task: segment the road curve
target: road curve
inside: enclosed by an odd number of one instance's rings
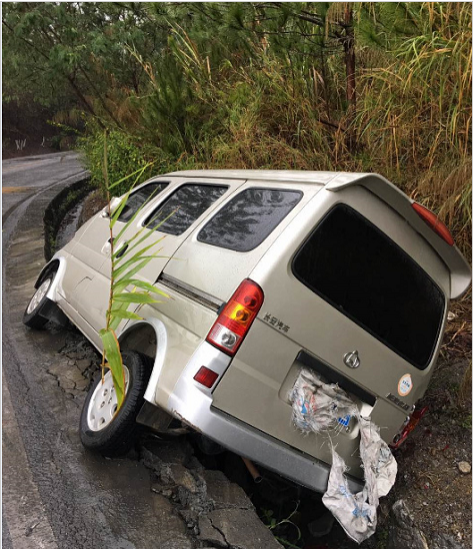
[[[150,473],[140,462],[130,459],[107,460],[85,452],[79,441],[77,429],[80,410],[85,395],[79,394],[73,398],[62,390],[55,377],[47,372],[55,368],[68,367],[59,351],[65,344],[68,330],[33,331],[24,327],[21,321],[25,306],[32,293],[35,278],[44,262],[42,217],[47,204],[66,185],[83,177],[84,173],[76,155],[51,155],[55,158],[22,159],[3,162],[3,286],[2,290],[3,316],[2,342],[3,350],[2,394],[3,398],[3,547],[7,549],[54,548],[191,549],[193,545],[182,520],[174,514],[169,501],[155,498],[150,489]]]

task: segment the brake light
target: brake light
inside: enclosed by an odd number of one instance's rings
[[[262,305],[264,298],[263,290],[251,280],[247,279],[242,282],[220,314],[211,329],[207,337],[207,341],[227,354],[233,356],[238,349],[252,324]]]
[[[201,384],[210,389],[213,385],[218,377],[217,373],[203,366],[198,370],[198,371],[194,377],[194,380]]]
[[[436,215],[428,209],[421,205],[413,201],[412,206],[416,212],[431,228],[437,234],[446,242],[452,247],[454,243],[454,240],[450,232],[444,223],[440,221]]]
[[[397,449],[406,439],[411,432],[412,432],[428,409],[428,407],[424,407],[414,411],[410,417],[400,433],[395,436],[392,442],[389,446],[393,449]]]

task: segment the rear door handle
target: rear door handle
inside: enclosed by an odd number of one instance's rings
[[[123,256],[127,250],[129,246],[128,243],[124,243],[124,244],[117,253],[116,256],[117,259]]]

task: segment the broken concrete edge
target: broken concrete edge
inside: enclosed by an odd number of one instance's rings
[[[239,485],[231,482],[220,470],[206,470],[195,457],[191,445],[185,440],[177,440],[169,441],[149,438],[142,443],[139,450],[141,462],[151,471],[155,478],[150,490],[169,499],[177,506],[177,511],[196,540],[209,546],[220,547],[231,549],[278,549],[282,548],[269,529],[261,522],[250,499]]]
[[[70,177],[67,186],[62,189],[50,202],[45,211],[43,219],[44,231],[44,254],[46,261],[50,261],[56,250],[56,238],[61,223],[67,213],[80,201],[95,188],[91,181],[90,174],[85,171],[83,173]]]
[[[138,455],[134,449],[127,457],[133,460],[138,458],[151,472],[151,492],[168,500],[182,520],[190,536],[194,539],[196,548],[204,544],[208,547],[223,547],[229,549],[281,549],[281,545],[276,541],[271,532],[260,520],[250,499],[239,485],[232,482],[220,470],[206,470],[195,456],[193,447],[186,438],[182,437],[164,440],[149,432],[137,440]],[[81,402],[94,376],[100,372],[99,366],[94,353],[85,342],[79,342],[80,337],[72,332],[67,336],[63,346],[57,352],[62,354],[67,360],[67,369],[62,362],[48,367],[47,372],[52,377],[65,395]]]

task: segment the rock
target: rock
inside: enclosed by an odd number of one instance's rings
[[[210,512],[206,517],[210,524],[213,530],[217,532],[214,536],[223,536],[223,542],[233,548],[244,549],[282,549],[282,547],[275,539],[269,529],[265,527],[259,519],[254,511],[245,509],[220,509]],[[201,517],[202,521],[208,530],[209,524]],[[218,538],[222,544],[222,538]],[[208,541],[204,536],[203,540]]]
[[[71,389],[70,388],[67,392],[73,396],[75,398],[79,396],[83,396],[84,394],[83,390]]]
[[[436,534],[432,540],[431,549],[466,549],[463,545],[459,544],[453,536],[442,534]]]
[[[162,462],[170,464],[177,463],[184,464],[186,465],[193,452],[192,448],[188,442],[189,441],[176,439],[169,441],[152,437],[144,441],[142,448],[158,458]]]
[[[170,476],[175,485],[179,486],[187,490],[192,493],[196,493],[199,491],[196,480],[188,470],[181,464],[172,464],[170,467]]]
[[[458,467],[459,471],[463,474],[469,474],[471,471],[471,466],[468,462],[464,461],[462,461],[458,463]]]
[[[82,374],[87,368],[89,368],[91,364],[91,360],[89,359],[81,359],[76,361],[76,366]]]
[[[70,359],[76,360],[74,359],[79,359],[82,357],[82,353],[75,351],[69,351],[71,352],[66,352],[66,356]]]
[[[159,470],[161,467],[163,462],[159,457],[147,448],[145,446],[141,446],[140,451],[141,460],[142,460],[145,466],[151,469],[155,470]]]
[[[198,462],[192,463],[192,449],[186,441],[167,441],[149,438],[140,448],[141,461],[156,473],[159,481],[153,483],[151,490],[155,493],[158,503],[165,496],[178,500],[180,504],[179,513],[186,526],[196,534],[201,543],[207,543],[216,547],[236,549],[281,549],[282,547],[274,538],[270,530],[265,527],[256,514],[253,506],[241,487],[229,481],[221,471],[205,471]]]
[[[403,500],[397,500],[392,507],[392,512],[394,519],[389,529],[387,549],[429,549],[425,536],[420,529],[416,527],[412,516]]]
[[[80,380],[76,381],[75,388],[79,391],[85,391],[87,388],[90,382],[90,381],[84,378],[83,378]]]
[[[218,529],[214,528],[209,518],[202,516],[199,519],[199,534],[197,537],[201,540],[207,542],[212,543],[216,546],[221,547],[228,547],[228,546],[222,533]]]
[[[171,488],[169,485],[163,484],[159,481],[153,481],[151,487],[151,491],[155,493],[160,494],[167,498],[170,498],[173,494],[172,486]]]
[[[61,363],[62,364],[54,364],[47,369],[48,373],[56,377],[58,377],[64,373],[65,365]]]
[[[198,523],[199,518],[197,512],[190,510],[185,510],[180,509],[178,512],[185,522],[187,527],[190,528],[194,528]]]
[[[65,378],[60,378],[59,381],[60,387],[65,391],[69,391],[75,388],[75,383],[71,380],[67,378],[63,377]]]
[[[83,381],[84,379],[80,371],[75,368],[71,369],[65,369],[63,373],[59,375],[61,384],[62,383],[64,377],[71,381],[75,383],[79,383]]]
[[[228,508],[253,509],[254,507],[250,500],[239,485],[230,482],[222,472],[217,470],[208,470],[203,472],[203,476],[207,486],[207,496],[212,503],[215,509]]]

